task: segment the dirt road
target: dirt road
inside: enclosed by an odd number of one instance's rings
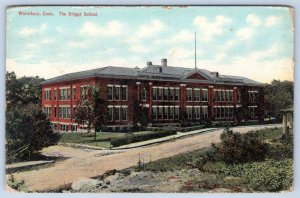
[[[17,180],[24,180],[26,186],[29,191],[49,191],[58,189],[67,186],[81,178],[93,177],[104,174],[107,170],[118,169],[122,169],[136,165],[140,154],[142,159],[144,159],[145,163],[150,160],[150,153],[152,162],[153,161],[164,158],[210,146],[212,143],[216,143],[220,141],[219,137],[223,130],[219,128],[218,130],[204,134],[200,134],[171,141],[146,147],[130,149],[122,151],[116,151],[100,150],[86,150],[59,146],[49,147],[43,152],[60,155],[69,158],[67,159],[56,163],[52,166],[47,168],[16,173],[14,175]],[[234,131],[238,131],[244,133],[253,130],[265,128],[281,127],[278,125],[265,125],[263,126],[257,126],[237,127],[233,128]]]

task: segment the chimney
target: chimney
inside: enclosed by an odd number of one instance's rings
[[[161,58],[161,66],[167,66],[167,59],[163,58],[162,60]]]
[[[150,62],[149,60],[147,63],[147,66],[151,66],[152,64],[151,60]]]
[[[219,77],[219,73],[217,72],[212,72],[210,73],[216,77]]]

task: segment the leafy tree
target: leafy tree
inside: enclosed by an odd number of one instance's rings
[[[146,107],[145,107],[141,101],[137,100],[134,101],[134,105],[133,120],[134,124],[133,128],[136,130],[142,129],[146,127],[148,123],[148,111]]]
[[[275,117],[279,122],[282,118],[282,113],[279,111],[282,109],[289,108],[287,107],[293,106],[294,88],[294,84],[290,81],[286,81],[274,80],[270,83],[272,84],[267,84],[265,88],[265,104],[266,112],[269,117]]]
[[[86,97],[85,97],[79,101],[76,107],[75,114],[74,113],[75,121],[79,124],[83,126],[83,125],[87,124],[87,128],[89,134],[90,133],[93,126],[95,133],[95,140],[96,138],[96,132],[103,129],[103,127],[107,124],[108,118],[108,107],[107,101],[103,99],[100,97],[100,93],[99,86],[95,85],[97,86],[89,86],[88,89]]]
[[[50,123],[46,116],[42,111],[40,106],[41,98],[41,88],[39,83],[44,80],[37,77],[27,77],[17,78],[14,72],[7,72],[6,77],[6,98],[7,102],[6,111],[6,135],[7,161],[13,161],[23,159],[30,159],[32,154],[44,147],[55,144],[59,139],[59,134],[55,133],[51,130]]]
[[[249,132],[245,134],[237,133],[233,133],[233,131],[229,129],[225,129],[223,133],[221,134],[220,139],[221,137],[221,142],[218,146],[214,145],[215,150],[218,155],[218,158],[226,163],[230,164],[243,163],[257,161],[264,161],[267,153],[268,145],[261,140],[255,132]]]

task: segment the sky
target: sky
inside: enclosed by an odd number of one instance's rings
[[[194,39],[194,32],[197,32],[197,68],[217,71],[221,74],[243,76],[264,83],[270,83],[273,79],[282,80],[293,80],[294,54],[294,28],[292,12],[288,7],[238,6],[229,6],[153,7],[74,7],[68,6],[62,7],[45,6],[41,7],[15,7],[7,9],[6,44],[6,71],[14,71],[18,77],[24,76],[39,76],[47,79],[62,74],[109,66],[134,67],[145,67],[147,61],[151,61],[155,64],[160,64],[162,58],[168,58],[168,65],[193,68],[195,56]],[[39,13],[39,16],[26,16],[20,15],[20,11]],[[84,12],[96,12],[98,16],[83,16]],[[44,17],[43,13],[51,13],[54,15]],[[62,17],[59,12],[63,12],[67,15]]]

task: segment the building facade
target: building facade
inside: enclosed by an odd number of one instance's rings
[[[55,130],[64,131],[76,131],[80,130],[85,126],[78,126],[74,119],[74,113],[76,109],[76,105],[87,93],[89,86],[99,86],[100,93],[100,97],[108,101],[108,114],[109,122],[108,127],[118,130],[127,129],[132,127],[134,118],[134,102],[138,101],[142,105],[147,109],[148,122],[154,125],[173,123],[177,123],[184,118],[196,122],[239,122],[245,120],[250,120],[263,121],[264,109],[263,103],[264,99],[263,84],[244,77],[222,75],[217,72],[211,72],[204,69],[167,66],[167,59],[162,59],[160,65],[153,65],[152,62],[147,62],[147,66],[143,68],[128,68],[111,66],[85,71],[67,74],[50,79],[41,83],[42,89],[42,107],[49,118]]]

